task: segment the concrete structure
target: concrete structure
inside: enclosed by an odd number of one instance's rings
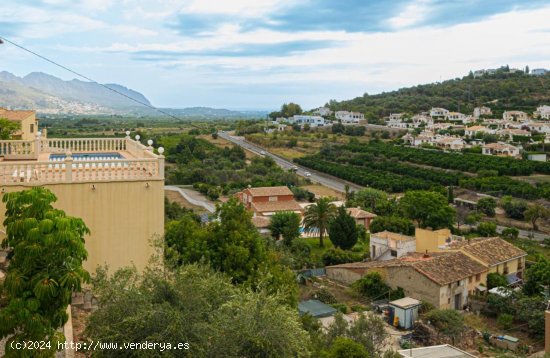
[[[544,106],[539,106],[535,112],[534,111],[534,116],[538,118],[543,119],[549,120],[550,118],[550,106],[546,105],[542,105]]]
[[[486,144],[482,146],[482,154],[487,155],[491,155],[507,157],[520,157],[520,149],[512,145],[505,143],[500,142],[498,143],[492,143]]]
[[[418,310],[422,303],[418,300],[408,297],[404,297],[404,298],[390,302],[389,303],[390,308],[392,308],[394,313],[394,317],[397,318],[397,323],[400,328],[407,329],[411,329],[418,318]]]
[[[390,260],[394,258],[400,257],[412,252],[416,252],[416,242],[414,237],[399,234],[387,231],[375,233],[371,233],[370,243],[371,247],[370,252],[370,256],[372,260]]]
[[[291,121],[294,125],[295,124],[302,126],[302,127],[306,125],[306,124],[313,128],[326,126],[324,125],[328,124],[324,118],[320,116],[298,115],[294,115]]]
[[[478,119],[482,116],[492,115],[492,112],[490,108],[485,106],[480,106],[482,107],[475,107],[473,113],[474,118]]]
[[[461,252],[442,252],[426,254],[413,253],[395,259],[383,261],[357,262],[326,267],[327,277],[345,284],[351,284],[370,272],[378,272],[389,286],[394,289],[402,288],[407,296],[420,300],[424,300],[441,309],[461,309],[468,303],[468,296],[474,287],[482,282],[486,282],[487,269],[484,265]]]
[[[475,358],[476,356],[463,351],[453,346],[449,345],[439,345],[437,346],[433,346],[400,350],[398,352],[401,356],[406,358],[410,357],[425,358],[429,357],[432,358]]]
[[[90,235],[85,238],[89,258],[84,264],[85,269],[92,272],[100,265],[108,264],[110,271],[133,264],[140,270],[145,267],[154,251],[151,240],[162,236],[164,231],[164,157],[153,153],[153,149],[129,138],[108,138],[50,139],[38,137],[32,141],[0,141],[4,159],[12,159],[0,161],[0,185],[3,192],[19,191],[40,185],[52,191],[59,198],[53,206],[65,211],[68,215],[82,218],[91,231]],[[0,203],[0,221],[4,220],[5,205]]]
[[[358,112],[338,111],[335,114],[336,119],[340,120],[343,124],[358,124],[361,122],[360,121],[364,120],[364,114]]]
[[[527,114],[527,113],[520,111],[505,111],[503,114],[503,120],[512,121],[524,122],[528,120],[529,118]]]
[[[547,154],[545,153],[531,153],[533,154],[528,154],[528,160],[535,161],[546,162],[547,160]]]
[[[347,210],[349,215],[353,217],[354,218],[357,225],[361,225],[363,226],[368,230],[371,222],[377,215],[366,211],[359,208],[350,208],[348,209]]]
[[[0,107],[0,118],[1,118],[20,123],[21,129],[12,136],[13,140],[18,140],[29,141],[34,139],[38,130],[38,121],[36,118],[36,112],[29,110],[9,110]]]
[[[333,113],[332,112],[329,108],[325,107],[320,107],[313,111],[313,114],[316,115],[326,117],[324,116],[329,116]]]
[[[457,112],[447,112],[447,114],[445,116],[445,120],[452,121],[457,121],[464,122],[464,121],[467,117],[465,114]]]
[[[545,75],[548,71],[548,70],[540,68],[536,69],[534,69],[530,71],[531,76],[532,75],[539,76]]]
[[[279,186],[277,187],[268,187],[248,188],[236,194],[237,198],[244,204],[246,208],[254,212],[254,216],[272,216],[275,212],[287,211],[302,214],[302,207],[297,203],[291,190],[285,186]]]
[[[445,117],[449,112],[447,109],[434,107],[434,108],[431,109],[429,113],[431,117]]]
[[[428,229],[416,228],[415,231],[416,251],[420,253],[429,252],[436,252],[440,251],[445,248],[445,245],[451,242],[453,237],[449,229],[442,229],[433,231]]]

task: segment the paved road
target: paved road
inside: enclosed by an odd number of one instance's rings
[[[542,242],[545,238],[550,238],[550,236],[541,232],[537,232],[528,230],[524,230],[518,229],[519,233],[519,237],[526,238],[531,238],[536,241]],[[502,226],[497,226],[497,232],[500,233],[505,229],[508,227]]]
[[[303,177],[309,178],[312,182],[321,184],[325,186],[340,192],[345,192],[345,184],[349,185],[351,191],[357,191],[364,187],[362,187],[352,183],[302,166],[298,165],[279,156],[269,152],[261,147],[245,140],[241,137],[232,136],[224,132],[218,132],[219,137],[227,140],[242,147],[243,148],[252,152],[258,155],[262,155],[270,157],[281,167],[286,170],[290,169],[295,166],[298,167],[297,174]],[[312,176],[306,177],[305,172],[310,172]]]
[[[202,207],[211,213],[214,213],[215,209],[215,204],[201,194],[193,190],[179,187],[175,186],[165,186],[164,189],[166,190],[178,192],[183,198],[193,205]]]

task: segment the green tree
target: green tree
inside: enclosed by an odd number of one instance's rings
[[[524,216],[526,220],[531,222],[533,229],[534,230],[538,230],[538,228],[537,221],[541,219],[547,219],[550,215],[550,210],[539,204],[535,204],[530,206],[525,210],[524,215]]]
[[[454,193],[453,186],[449,186],[448,189],[448,196],[447,200],[449,204],[452,204],[454,201]]]
[[[350,216],[345,208],[342,206],[338,208],[338,213],[330,223],[328,231],[330,240],[335,247],[345,250],[351,249],[357,242],[358,238],[358,233],[357,226],[354,219]]]
[[[189,351],[171,351],[174,356],[185,356],[192,352],[195,357],[249,357],[264,356],[285,357],[289,356],[302,357],[308,356],[310,347],[308,333],[302,329],[296,309],[281,303],[277,295],[268,295],[265,291],[252,292],[241,286],[234,286],[228,276],[201,265],[195,264],[165,269],[151,265],[141,275],[134,269],[126,268],[109,275],[104,269],[99,270],[94,282],[94,290],[99,298],[99,308],[91,314],[86,330],[87,337],[94,340],[117,342],[121,345],[125,342],[188,342],[190,347]],[[131,356],[135,352],[123,352],[110,350],[96,351],[93,356],[106,357]],[[164,356],[158,352],[156,356]]]
[[[52,205],[58,198],[46,188],[37,187],[27,190],[5,194],[2,199],[6,206],[6,218],[4,222],[6,236],[1,245],[12,249],[9,256],[10,262],[2,290],[7,300],[7,304],[0,312],[0,338],[10,336],[6,345],[6,356],[21,356],[21,352],[12,349],[9,342],[38,341],[48,341],[48,349],[44,354],[50,357],[57,349],[57,343],[64,341],[63,335],[56,330],[68,320],[66,309],[70,302],[72,293],[80,291],[82,283],[89,281],[89,273],[82,268],[82,263],[87,257],[84,241],[84,236],[90,232],[81,219],[68,216],[61,210],[54,209]]]
[[[497,235],[496,229],[497,227],[495,223],[491,222],[482,222],[478,224],[477,229],[478,234],[483,237],[493,237]]]
[[[277,239],[282,236],[284,242],[287,246],[291,245],[292,241],[300,236],[300,228],[301,220],[300,216],[296,213],[292,212],[278,212],[271,216],[271,221],[269,226],[272,236]]]
[[[550,288],[550,260],[540,254],[537,258],[537,261],[526,270],[525,279],[525,283],[523,286],[523,292],[527,295],[531,296],[536,295],[540,295],[543,290]]]
[[[495,199],[491,197],[486,197],[479,199],[479,200],[476,207],[477,211],[486,215],[489,217],[494,217],[495,215],[495,209],[497,205],[497,203]]]
[[[370,356],[364,346],[356,342],[351,339],[343,337],[337,337],[333,343],[325,356],[327,358],[366,358],[370,357]]]
[[[298,115],[303,113],[302,108],[297,104],[291,102],[291,103],[286,104],[286,103],[282,105],[281,110],[281,115],[286,118],[289,118],[295,116],[293,115]]]
[[[464,318],[458,311],[450,309],[443,310],[441,309],[435,309],[427,313],[426,318],[437,328],[439,332],[449,337],[454,341],[462,332],[464,329]]]
[[[351,200],[351,206],[359,206],[364,209],[377,214],[377,208],[384,205],[385,202],[388,201],[388,195],[383,191],[371,188],[367,188],[359,190],[355,194],[353,200]]]
[[[508,227],[508,228],[503,229],[501,233],[501,238],[510,240],[515,239],[517,239],[519,235],[519,230],[516,228],[512,227]]]
[[[433,229],[452,228],[455,218],[455,210],[448,205],[447,200],[442,194],[436,192],[426,191],[408,191],[399,202],[399,208],[407,218],[417,221],[419,226],[423,228],[430,227]]]
[[[512,326],[514,317],[513,316],[509,314],[503,313],[504,314],[500,314],[497,319],[497,323],[501,328],[505,330],[509,330]]]
[[[501,274],[494,272],[487,274],[487,281],[488,289],[491,289],[495,287],[507,287],[508,283],[505,276]]]
[[[0,139],[3,140],[7,140],[11,139],[11,136],[18,131],[21,130],[21,122],[15,121],[11,121],[7,119],[3,118],[0,118]]]
[[[414,224],[408,219],[396,216],[379,216],[374,218],[369,226],[369,230],[373,233],[379,232],[387,230],[388,231],[399,233],[406,235],[414,235],[415,229]]]
[[[524,213],[528,208],[527,201],[515,199],[510,196],[503,196],[500,200],[499,205],[504,209],[507,216],[513,219],[520,220],[524,220]]]
[[[316,203],[308,206],[305,211],[303,222],[304,228],[308,230],[313,229],[319,229],[319,243],[320,247],[324,247],[323,239],[326,231],[331,221],[336,215],[336,206],[330,202],[329,198],[324,197],[319,199],[318,199]]]

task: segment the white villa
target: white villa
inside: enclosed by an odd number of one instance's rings
[[[445,116],[445,120],[452,121],[459,121],[464,123],[467,117],[465,114],[457,112],[448,112]]]
[[[359,124],[360,121],[364,120],[364,114],[358,112],[338,111],[335,114],[336,119],[340,120],[343,124]]]
[[[526,122],[529,118],[527,114],[527,113],[520,111],[505,111],[503,114],[503,120],[510,121]]]
[[[329,108],[325,107],[319,107],[313,111],[313,114],[316,115],[326,117],[324,116],[329,116],[333,113],[332,112]]]
[[[487,144],[482,146],[482,153],[485,155],[491,155],[511,157],[520,157],[520,149],[512,145],[500,142],[498,143],[493,143]]]
[[[469,127],[465,128],[465,135],[468,136],[473,137],[477,135],[479,133],[485,133],[489,134],[494,133],[494,131],[484,126],[471,126],[473,127]]]
[[[550,123],[548,122],[530,122],[525,125],[529,128],[530,131],[535,131],[541,133],[550,133]]]
[[[382,261],[389,260],[403,256],[408,253],[416,251],[416,239],[411,236],[403,235],[387,231],[380,232],[371,234],[370,242],[371,246],[370,254],[373,261]]]
[[[429,113],[431,117],[445,117],[449,112],[447,109],[434,107],[434,108],[431,109]]]
[[[545,105],[538,107],[536,111],[534,112],[534,116],[540,119],[543,119],[550,120],[550,106],[546,105]]]
[[[327,125],[327,121],[322,117],[321,116],[299,115],[294,115],[291,121],[293,124],[297,124],[303,127],[304,125],[308,124],[311,128],[320,127]]]

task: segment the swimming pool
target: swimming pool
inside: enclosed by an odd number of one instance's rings
[[[84,153],[72,154],[73,161],[87,161],[106,160],[125,159],[120,153],[112,152],[114,153]],[[62,161],[66,159],[66,154],[50,154],[49,161]]]

